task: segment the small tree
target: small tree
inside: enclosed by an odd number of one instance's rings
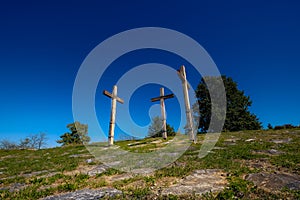
[[[0,141],[0,149],[4,149],[8,150],[13,149],[17,149],[18,145],[17,147],[16,143],[10,141],[6,139],[4,139]]]
[[[152,118],[152,121],[150,126],[149,127],[148,132],[148,136],[151,137],[158,137],[157,135],[161,134],[162,128],[162,124],[163,126],[162,119],[158,116],[156,116]]]
[[[46,133],[42,132],[41,131],[38,135],[37,133],[37,138],[35,148],[40,149],[45,146],[46,146],[47,142],[46,144],[47,136],[46,138]]]
[[[47,138],[45,133],[41,132],[37,134],[32,134],[28,136],[24,139],[20,139],[20,140],[19,144],[15,143],[5,139],[0,141],[0,149],[40,149],[46,145],[46,142]]]
[[[268,122],[267,128],[270,130],[274,129],[273,128],[273,126],[269,123]]]
[[[42,132],[41,132],[37,134],[31,134],[24,139],[20,139],[20,144],[17,146],[22,149],[30,149],[28,148],[35,149],[40,149],[46,145],[46,139],[47,141],[46,133]]]
[[[29,142],[30,140],[29,144],[31,149],[36,149],[37,147],[38,142],[39,138],[38,134],[32,134],[28,136]]]
[[[21,149],[26,149],[30,148],[30,139],[28,138],[24,138],[26,139],[21,139],[20,142],[21,143],[17,146]]]
[[[89,142],[90,141],[90,137],[88,135],[88,125],[86,124],[80,124],[82,123],[75,121],[77,122],[72,123],[67,125],[67,127],[71,132],[64,133],[64,134],[59,137],[62,139],[58,140],[57,139],[57,143],[61,143],[62,145],[79,144],[85,144]]]
[[[167,135],[170,136],[175,136],[176,134],[176,133],[173,126],[172,126],[167,123],[166,125]]]
[[[149,125],[148,136],[151,137],[162,137],[162,133],[163,125],[162,119],[158,116],[154,117],[153,116],[152,121],[150,127]],[[176,134],[174,128],[168,124],[166,124],[167,134],[169,136],[174,136]]]

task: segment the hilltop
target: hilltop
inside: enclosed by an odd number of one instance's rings
[[[173,163],[159,170],[137,174],[123,172],[106,166],[94,158],[92,154],[83,145],[68,146],[37,150],[0,150],[0,199],[61,199],[65,198],[88,199],[110,198],[117,199],[199,199],[267,199],[300,199],[300,153],[299,149],[300,139],[300,129],[285,129],[283,130],[253,131],[223,132],[214,148],[206,157],[199,159],[198,155],[204,135],[198,135],[199,144],[192,144],[184,154]],[[152,138],[136,141],[119,141],[114,144],[120,148],[134,152],[149,152],[159,149],[168,144],[174,138],[170,137],[167,141],[157,138]]]

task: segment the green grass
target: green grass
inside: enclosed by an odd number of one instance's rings
[[[112,168],[94,177],[90,177],[79,172],[72,174],[73,172],[81,167],[91,167],[101,163],[96,161],[91,164],[86,163],[86,159],[93,158],[84,146],[79,145],[39,150],[0,150],[0,193],[0,199],[38,199],[49,195],[86,188],[114,187],[123,191],[123,195],[115,198],[122,199],[150,199],[154,198],[161,199],[268,199],[288,198],[293,199],[300,199],[300,191],[292,191],[285,189],[281,191],[265,191],[260,188],[257,188],[254,184],[243,179],[246,174],[262,171],[258,168],[251,168],[246,164],[259,160],[264,160],[272,170],[284,169],[284,171],[300,175],[300,129],[286,130],[250,131],[230,132],[222,133],[216,145],[225,149],[215,149],[202,159],[198,158],[198,154],[201,144],[192,144],[188,150],[174,163],[164,168],[158,170],[149,176],[137,176],[119,181],[109,182],[106,178],[124,173]],[[167,197],[157,195],[152,189],[154,187],[159,187],[160,182],[166,178],[175,179],[180,179],[188,175],[193,171],[198,169],[222,169],[227,175],[228,187],[218,194],[209,193],[205,194],[200,197],[193,194],[180,196],[171,195]],[[126,150],[133,152],[149,152],[162,147],[166,145],[166,141],[159,138],[148,138],[143,140],[129,141],[117,141],[115,144]],[[254,153],[257,152],[263,152],[272,149],[278,150],[283,153],[276,155],[270,155],[266,153]],[[14,191],[9,191],[14,184],[21,184],[25,186]],[[275,143],[271,141],[285,139],[290,137],[290,142],[286,143]],[[198,141],[202,141],[205,135],[198,135]],[[231,140],[235,140],[235,145],[230,145],[227,141]],[[172,140],[174,137],[169,137],[167,141]],[[247,139],[255,139],[247,143]],[[51,175],[46,175],[50,173],[54,173]]]
[[[11,176],[30,173],[35,172],[46,171],[44,170],[51,171],[70,171],[76,169],[80,161],[87,159],[86,157],[83,158],[77,157],[70,159],[69,155],[88,153],[84,146],[67,146],[69,147],[54,148],[50,149],[34,150],[0,150],[0,154],[2,158],[0,163],[0,167],[6,176]],[[2,177],[0,174],[0,178]]]

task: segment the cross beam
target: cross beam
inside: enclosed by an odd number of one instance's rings
[[[190,140],[191,140],[195,143],[196,142],[196,138],[194,134],[193,122],[192,115],[190,107],[189,95],[188,90],[190,89],[186,76],[185,68],[183,64],[178,71],[177,69],[177,71],[178,75],[182,82],[183,91],[184,95],[185,106],[186,114],[186,120],[187,122],[186,127],[186,131],[189,136]]]
[[[173,98],[174,96],[174,94],[170,94],[168,95],[163,96],[152,98],[151,97],[151,102],[160,101],[158,100],[164,99]]]
[[[109,93],[108,91],[104,90],[103,93],[104,95],[110,98],[113,98],[113,94]],[[116,96],[117,97],[115,97],[118,102],[123,104],[124,102],[124,100]]]
[[[162,135],[164,139],[167,139],[166,121],[165,107],[164,100],[166,99],[173,98],[174,96],[174,94],[164,95],[164,88],[160,88],[160,96],[158,97],[153,98],[152,97],[151,102],[160,101],[161,110],[162,120],[163,120]]]
[[[116,107],[116,103],[117,101],[123,104],[124,102],[124,100],[118,97],[117,96],[117,86],[115,85],[114,84],[112,94],[105,90],[103,92],[104,95],[112,99],[111,110],[110,122],[109,127],[108,145],[110,146],[113,145],[114,141],[114,133],[115,125]]]

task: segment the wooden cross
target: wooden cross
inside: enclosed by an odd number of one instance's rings
[[[189,97],[188,91],[190,87],[189,86],[186,78],[186,74],[184,65],[182,65],[178,71],[177,69],[177,73],[182,82],[183,91],[184,95],[185,106],[186,114],[186,120],[187,122],[186,126],[187,132],[189,136],[190,140],[191,140],[195,143],[196,142],[196,138],[194,134],[193,126],[192,113],[191,113]]]
[[[116,104],[117,100],[118,102],[123,104],[124,102],[124,100],[118,97],[117,96],[117,86],[115,85],[114,84],[112,94],[105,90],[104,89],[103,94],[112,99],[111,110],[110,122],[109,127],[108,145],[110,146],[113,145],[114,141],[114,134],[115,124],[116,108]]]
[[[164,139],[167,139],[166,121],[165,107],[164,100],[165,99],[174,98],[174,94],[164,95],[164,88],[160,88],[160,96],[158,97],[153,98],[152,97],[151,102],[160,101],[161,110],[162,120],[163,120],[162,135]]]

